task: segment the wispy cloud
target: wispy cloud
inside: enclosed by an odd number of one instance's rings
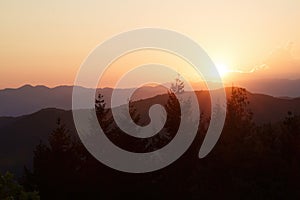
[[[279,47],[271,51],[269,55],[263,60],[263,62],[257,65],[252,68],[251,72],[256,72],[267,71],[268,73],[275,74],[292,74],[299,75],[300,73],[300,59],[295,55],[293,55],[294,43],[292,42],[288,42],[287,44]]]

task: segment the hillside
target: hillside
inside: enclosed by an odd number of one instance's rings
[[[26,85],[22,87],[14,89],[6,89],[0,90],[0,116],[19,116],[33,113],[45,108],[55,108],[67,110],[70,110],[72,106],[72,94],[73,86],[59,86],[54,88],[50,88],[43,86],[36,86]],[[292,86],[299,85],[299,80],[289,80],[273,79],[271,80],[259,80],[256,82],[247,81],[241,82],[235,82],[234,85],[244,87],[253,93],[267,94],[271,96],[284,98],[285,99],[291,99],[299,97],[300,95],[298,88]],[[162,94],[166,93],[166,87],[162,86],[144,86],[135,90],[131,99],[134,101],[150,98]],[[104,97],[107,106],[110,107],[110,101],[113,90],[112,88],[99,88],[96,93],[101,93]],[[134,90],[134,88],[128,88],[124,89],[116,89],[116,91],[125,96]],[[81,95],[86,96],[93,92],[92,89],[80,87],[80,91]],[[205,87],[205,83],[194,83],[194,89],[200,91]],[[116,103],[120,105],[127,103],[127,99],[118,99]],[[277,100],[279,98],[274,98],[272,102]],[[279,112],[285,111],[285,105],[282,111]]]
[[[55,130],[57,118],[61,118],[62,122],[66,124],[67,128],[74,134],[75,130],[71,111],[67,111],[54,108],[50,108],[46,109],[43,109],[35,113],[18,117],[0,117],[0,171],[11,170],[20,175],[24,165],[30,166],[32,162],[33,151],[36,145],[39,144],[40,140],[47,141],[49,135],[54,128]],[[290,99],[284,99],[276,98],[266,95],[248,93],[247,93],[250,103],[250,108],[254,114],[254,120],[256,124],[269,123],[276,123],[283,120],[287,116],[287,112],[291,111],[296,114],[300,114],[300,98]],[[142,123],[146,123],[149,120],[148,115],[148,111],[150,106],[156,103],[166,104],[167,99],[167,95],[160,95],[143,100],[141,100],[134,102],[138,112],[141,113],[141,119]],[[200,106],[202,112],[207,113],[206,117],[210,111],[209,91],[198,91],[196,92]],[[227,95],[230,96],[230,87],[227,90]]]

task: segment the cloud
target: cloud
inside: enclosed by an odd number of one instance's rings
[[[266,58],[263,62],[256,66],[251,70],[251,72],[268,74],[274,76],[282,78],[300,78],[300,59],[293,55],[294,44],[293,42],[289,42],[285,45],[280,47],[273,50]]]

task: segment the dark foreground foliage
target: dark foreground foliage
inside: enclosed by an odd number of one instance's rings
[[[13,174],[12,174],[8,172],[3,175],[0,172],[0,199],[3,200],[39,200],[40,198],[38,192],[34,191],[35,192],[29,192],[25,191],[23,187],[19,184],[18,184],[14,178]]]
[[[90,155],[74,134],[65,129],[63,123],[59,122],[49,139],[49,144],[42,143],[35,148],[32,173],[26,169],[22,183],[27,190],[38,191],[42,199],[201,199],[300,199],[300,117],[288,112],[287,116],[281,123],[256,126],[252,121],[252,113],[248,109],[248,102],[245,90],[240,88],[233,88],[231,97],[228,102],[226,122],[221,137],[212,152],[206,158],[198,159],[198,152],[206,132],[210,117],[202,114],[198,133],[192,145],[182,157],[168,167],[154,172],[142,174],[132,174],[116,171],[102,164]],[[96,109],[100,124],[107,130],[106,134],[115,144],[123,143],[123,148],[138,152],[150,152],[166,144],[173,138],[178,128],[179,115],[178,102],[170,92],[168,102],[165,106],[168,113],[167,123],[158,137],[147,140],[133,141],[129,138],[124,138],[123,134],[107,116],[105,105],[100,95],[96,102]],[[137,124],[139,120],[139,116],[134,107],[131,111],[132,117]]]

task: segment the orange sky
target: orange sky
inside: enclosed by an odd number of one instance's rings
[[[42,84],[52,86],[65,84],[72,85],[78,69],[91,50],[106,39],[118,33],[141,27],[157,27],[171,29],[187,35],[199,43],[207,52],[217,65],[222,67],[226,70],[244,72],[257,71],[255,77],[252,73],[250,77],[300,78],[300,30],[299,26],[300,14],[300,1],[294,0],[264,0],[242,1],[235,0],[221,1],[214,0],[208,1],[191,0],[187,1],[165,0],[140,1],[134,0],[119,1],[115,0],[103,1],[63,1],[59,0],[47,1],[29,0],[25,1],[11,0],[1,0],[0,5],[0,71],[1,77],[0,88],[17,87],[26,84]]]

